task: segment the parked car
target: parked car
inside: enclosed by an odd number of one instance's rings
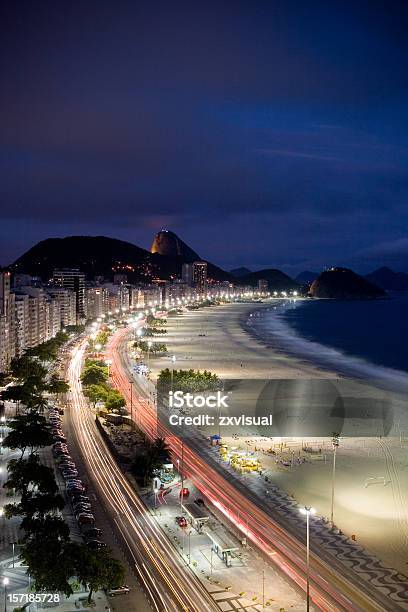
[[[85,515],[94,517],[93,516],[93,512],[92,514],[91,508],[85,508],[83,509],[79,509],[78,511],[74,512],[74,515],[75,517],[77,521],[79,517]]]
[[[66,437],[62,434],[53,434],[53,439],[56,441],[66,442]]]
[[[186,527],[187,527],[187,521],[185,517],[183,516],[176,516],[175,520],[178,525],[183,528]]]
[[[83,484],[81,480],[77,478],[73,478],[69,480],[68,480],[66,484],[68,488],[73,485],[78,485],[83,486]]]
[[[87,541],[87,544],[91,549],[98,550],[105,548],[106,548],[106,544],[105,543],[95,539]]]
[[[73,480],[75,479],[71,479],[66,481],[66,489],[68,492],[73,490],[82,491],[80,492],[85,491],[85,489],[81,481]]]
[[[76,491],[84,492],[85,490],[82,483],[76,481],[72,479],[66,481],[66,488],[67,492],[71,492]]]
[[[179,495],[184,498],[189,496],[190,492],[189,489],[184,487],[180,490],[180,494]]]
[[[58,449],[53,449],[53,453],[54,457],[60,457],[69,456],[69,453],[68,448],[56,448]]]
[[[73,508],[74,514],[78,514],[81,511],[90,511],[92,508],[90,503],[80,502],[75,504],[74,503]]]
[[[58,465],[59,468],[62,472],[64,469],[71,468],[76,469],[76,465],[74,461],[73,461],[69,459],[65,458],[61,460]]]
[[[99,528],[94,527],[92,528],[86,529],[83,534],[84,539],[93,539],[97,538],[101,536],[102,532]]]
[[[130,588],[126,585],[121,585],[123,586],[119,586],[111,588],[106,590],[107,595],[111,597],[113,597],[119,595],[127,594],[130,592]]]
[[[74,491],[68,493],[70,497],[72,505],[73,504],[77,502],[81,502],[90,503],[90,499],[86,496],[81,493],[78,493]]]
[[[67,469],[62,471],[62,475],[65,480],[76,478],[78,475],[78,471],[73,469]]]
[[[204,500],[200,498],[198,498],[194,500],[194,503],[199,506],[204,507],[205,505]]]
[[[61,442],[60,441],[58,446],[53,446],[52,450],[54,451],[52,452],[57,454],[62,452],[68,453],[68,448],[66,444],[66,443]]]
[[[80,513],[76,518],[79,525],[91,524],[92,526],[95,522],[95,520],[93,515],[89,513],[88,514],[84,513]]]

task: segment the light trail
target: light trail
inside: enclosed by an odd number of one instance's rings
[[[93,416],[86,403],[82,390],[80,379],[81,369],[87,342],[83,340],[73,351],[67,374],[71,392],[71,407],[70,416],[77,441],[86,463],[93,483],[98,487],[132,556],[135,564],[135,568],[149,595],[155,610],[159,612],[183,610],[187,612],[219,610],[214,601],[190,568],[184,565],[182,559],[149,513],[141,500],[136,494],[116,463],[96,427]]]
[[[248,491],[247,496],[209,465],[193,449],[198,447],[198,442],[190,437],[184,444],[184,475],[191,478],[195,486],[234,524],[260,549],[264,552],[279,569],[306,592],[306,562],[305,545],[281,526],[269,515],[251,500]],[[388,610],[377,602],[370,586],[354,575],[344,566],[335,560],[330,564],[312,553],[310,574],[311,582],[310,596],[315,606],[325,612],[348,611],[380,612]],[[156,411],[147,400],[133,393],[133,403],[136,408],[135,422],[152,439],[158,436],[165,438],[175,458],[181,459],[181,441],[162,424],[157,419]],[[129,377],[133,376],[126,350],[128,328],[117,330],[108,347],[109,357],[112,361],[111,371],[113,383],[130,403]]]

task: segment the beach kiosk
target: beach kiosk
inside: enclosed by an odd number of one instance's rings
[[[227,567],[231,567],[231,557],[232,553],[239,550],[239,546],[231,539],[225,534],[217,533],[208,527],[203,528],[203,532],[208,536],[212,543],[212,548]]]
[[[204,511],[206,510],[202,508],[193,503],[185,503],[187,504],[182,504],[182,508],[185,512],[192,526],[196,529],[198,533],[202,532],[203,525],[209,520],[209,515]]]

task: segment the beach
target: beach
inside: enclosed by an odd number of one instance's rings
[[[270,349],[254,339],[249,332],[251,328],[243,329],[246,320],[252,311],[270,307],[268,304],[239,304],[235,303],[185,312],[177,317],[170,317],[167,322],[167,333],[164,339],[168,348],[168,354],[176,357],[175,367],[183,369],[191,368],[216,372],[220,378],[274,378],[281,379],[299,377],[319,378],[324,377],[337,377],[334,373],[324,372],[305,362]],[[170,366],[169,355],[161,359],[150,359],[153,376],[161,369]]]
[[[406,574],[406,554],[408,539],[408,475],[406,456],[408,445],[408,432],[400,421],[404,414],[401,402],[397,401],[394,406],[393,436],[384,441],[380,436],[358,437],[359,419],[353,418],[348,421],[350,436],[342,438],[337,453],[337,463],[335,497],[335,523],[344,533],[355,536],[359,543],[387,564]],[[168,319],[165,340],[169,353],[163,357],[150,357],[150,364],[153,379],[161,369],[172,366],[171,356],[175,355],[175,368],[207,370],[216,373],[223,379],[249,378],[254,379],[309,379],[340,380],[337,372],[322,369],[302,359],[287,355],[256,337],[247,324],[251,314],[269,306],[261,304],[228,304],[184,313]],[[289,493],[301,504],[314,505],[321,516],[330,517],[332,451],[330,439],[310,440],[310,444],[322,447],[322,460],[312,460],[287,466],[276,462],[277,458],[266,450],[279,441],[248,439],[233,440],[225,437],[226,444],[249,448],[257,455],[273,483]],[[299,439],[287,439],[280,457],[287,462],[296,455],[303,456]],[[365,394],[372,388],[363,381],[352,382],[356,394]]]

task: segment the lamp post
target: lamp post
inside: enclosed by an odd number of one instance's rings
[[[337,450],[339,446],[339,433],[334,432],[332,437],[333,457],[332,479],[331,494],[331,506],[330,523],[332,527],[334,524],[334,504],[335,482],[336,458]]]
[[[106,361],[105,359],[105,362],[107,366],[107,374],[109,380],[110,374],[110,366],[112,365],[112,361],[111,359],[107,359]]]
[[[174,355],[172,355],[171,359],[172,363],[171,374],[171,391],[173,391],[173,387],[174,369],[174,365],[176,360],[176,356]]]
[[[148,342],[148,361],[147,366],[148,364],[148,370],[150,370],[150,351],[152,346],[152,342],[150,339]]]
[[[300,513],[306,516],[306,594],[307,612],[309,612],[310,608],[310,533],[310,515],[312,515],[316,512],[314,508],[307,506],[300,508]]]
[[[4,611],[5,612],[7,611],[7,586],[9,583],[9,579],[8,577],[4,577],[3,580],[4,592],[5,596]]]
[[[130,404],[131,420],[133,424],[133,385],[135,383],[131,380],[129,381],[130,385]]]
[[[184,493],[183,494],[184,486],[184,446],[183,433],[182,431],[181,448],[181,469],[180,473],[181,479],[180,503],[180,508],[182,512],[182,510]]]
[[[265,569],[263,569],[262,574],[262,610],[266,609],[265,608]]]

